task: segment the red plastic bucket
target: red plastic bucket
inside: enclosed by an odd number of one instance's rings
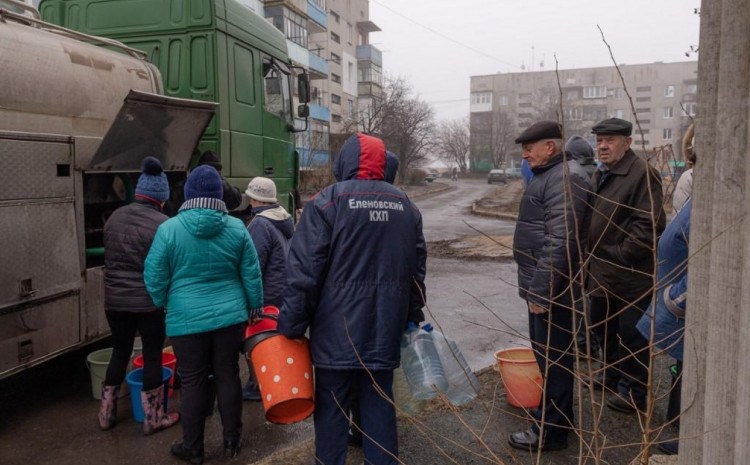
[[[301,421],[310,416],[314,410],[313,374],[308,342],[306,338],[289,339],[282,335],[276,334],[257,343],[253,348],[250,356],[259,386],[266,415],[266,419],[270,422],[280,424],[289,424]]]
[[[532,349],[523,347],[500,350],[495,353],[498,367],[506,392],[508,403],[513,406],[523,408],[537,408],[541,401],[543,379]]]
[[[162,352],[162,366],[169,368],[172,372],[171,378],[169,380],[169,387],[168,396],[172,398],[173,394],[174,378],[176,371],[176,357],[173,353],[169,352]],[[142,354],[135,357],[132,363],[135,368],[143,368],[143,356]]]

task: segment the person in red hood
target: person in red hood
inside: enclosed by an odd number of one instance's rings
[[[423,321],[424,283],[426,268],[426,246],[423,235],[421,214],[404,192],[385,181],[386,169],[386,150],[381,139],[357,133],[345,142],[336,164],[334,174],[338,182],[323,189],[304,209],[290,248],[287,264],[287,280],[277,329],[288,338],[302,337],[309,327],[312,360],[315,366],[315,399],[316,463],[327,465],[344,465],[346,458],[349,423],[348,415],[351,404],[350,388],[357,385],[361,410],[361,425],[355,425],[363,431],[365,462],[377,465],[396,464],[398,453],[395,410],[392,403],[382,397],[379,390],[392,400],[393,371],[400,364],[400,341],[408,321]]]

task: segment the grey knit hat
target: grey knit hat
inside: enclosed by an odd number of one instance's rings
[[[247,196],[254,200],[267,203],[277,203],[277,193],[275,183],[271,179],[263,177],[255,177],[250,182],[245,192]]]

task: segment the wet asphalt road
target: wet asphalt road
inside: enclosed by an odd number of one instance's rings
[[[90,378],[84,361],[88,353],[108,345],[103,341],[0,382],[0,465],[47,465],[165,464],[180,463],[169,457],[169,445],[181,439],[181,428],[175,427],[146,438],[142,437],[140,425],[130,418],[130,397],[121,398],[118,425],[108,432],[99,432],[96,421],[99,402],[91,398]],[[428,318],[458,343],[470,365],[477,370],[492,364],[494,350],[524,343],[521,334],[526,332],[526,315],[515,288],[515,264],[505,261],[464,261],[428,257]],[[425,236],[428,241],[446,240],[477,234],[464,224],[464,219],[485,233],[493,235],[512,234],[514,224],[510,222],[469,215],[469,207],[472,201],[492,189],[484,180],[461,180],[456,183],[440,180],[451,185],[451,189],[416,201],[423,214]],[[240,457],[231,461],[220,456],[222,439],[218,412],[208,419],[206,430],[206,459],[212,463],[252,463],[278,450],[294,446],[312,438],[312,423],[308,421],[289,426],[272,425],[264,421],[261,403],[245,402],[243,406],[244,444]],[[171,400],[173,410],[179,403],[179,390]],[[242,363],[243,378],[246,369]]]

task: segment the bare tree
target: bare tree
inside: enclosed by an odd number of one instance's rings
[[[512,116],[505,112],[496,112],[491,121],[489,144],[493,167],[498,168],[505,166],[507,161],[507,155],[515,146],[514,140],[516,135],[516,124]]]
[[[470,150],[470,141],[469,122],[467,118],[442,121],[438,126],[436,135],[439,157],[451,166],[457,166],[461,173],[465,173],[468,168],[468,163],[467,156]]]

